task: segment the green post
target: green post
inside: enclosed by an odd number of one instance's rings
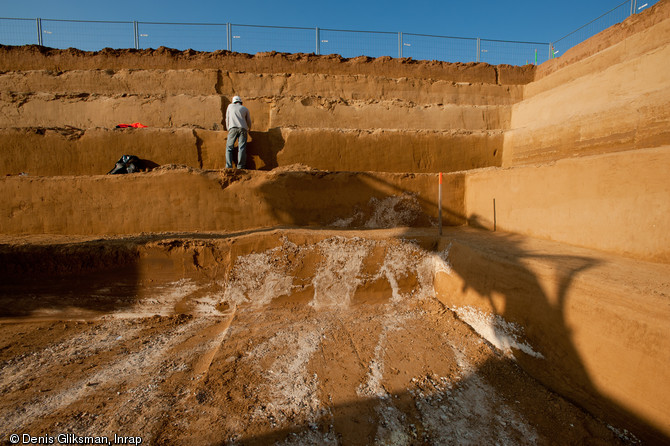
[[[535,49],[535,53],[534,56],[535,60],[535,64],[536,66],[538,62],[537,57],[537,49]]]

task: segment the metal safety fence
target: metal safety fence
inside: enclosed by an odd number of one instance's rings
[[[638,0],[628,0],[622,4],[555,42],[528,42],[391,32],[366,31],[276,26],[267,26],[224,23],[177,23],[126,21],[92,21],[45,19],[0,18],[0,43],[6,45],[19,45],[34,44],[55,48],[76,48],[87,51],[96,51],[105,48],[130,48],[141,49],[165,47],[181,50],[211,51],[226,50],[251,54],[273,51],[291,53],[338,54],[346,58],[361,56],[378,57],[384,56],[452,62],[485,62],[495,65],[500,64],[521,65],[542,63],[597,33],[656,2],[650,1],[638,6]]]
[[[569,33],[557,40],[551,43],[551,48],[550,57],[558,57],[574,46],[584,41],[617,23],[621,22],[630,16],[650,7],[657,3],[659,0],[650,0],[646,1],[634,0],[627,0],[577,29]]]

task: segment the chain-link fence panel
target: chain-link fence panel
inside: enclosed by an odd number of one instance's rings
[[[283,27],[278,27],[234,24],[231,27],[231,51],[253,54],[260,52],[268,52],[273,51],[289,53],[316,53],[316,28]]]
[[[96,51],[106,47],[117,48],[133,48],[135,44],[133,22],[114,22],[41,19],[42,45],[55,48],[76,48],[86,51]]]
[[[402,47],[402,57],[409,57],[420,60],[436,60],[450,62],[461,62],[465,63],[475,61],[477,56],[477,38],[466,38],[426,35],[421,34],[401,33]]]
[[[0,43],[7,45],[36,44],[56,48],[74,47],[82,50],[95,51],[106,47],[117,48],[157,48],[162,46],[181,50],[214,51],[223,49],[252,54],[263,52],[338,54],[346,58],[362,56],[375,57],[406,57],[418,60],[434,60],[450,62],[480,62],[515,65],[540,64],[550,58],[559,57],[570,48],[630,16],[654,5],[658,0],[628,0],[552,43],[525,42],[442,36],[395,32],[348,30],[233,24],[88,21],[43,19],[0,18]]]
[[[31,44],[39,44],[39,19],[26,19],[0,18],[0,43],[7,45],[15,45],[15,46]]]
[[[358,31],[352,30],[321,29],[319,33],[319,38],[320,54],[338,54],[346,58],[351,58],[360,56],[379,57],[385,56],[398,57],[398,33],[390,32]]]
[[[656,4],[659,0],[650,0],[646,1],[634,0],[627,0],[577,29],[569,33],[552,43],[553,51],[552,57],[558,57],[574,46],[590,38],[613,25],[621,22],[633,14],[638,13]]]
[[[488,63],[494,65],[504,64],[515,65],[540,64],[546,61],[550,56],[550,45],[546,43],[534,42],[522,42],[481,39],[479,43],[479,61]]]
[[[227,48],[227,30],[228,28],[226,24],[194,24],[172,23],[142,22],[137,22],[137,39],[139,48],[157,48],[161,46],[181,50],[185,50],[190,49],[198,51],[215,51]]]

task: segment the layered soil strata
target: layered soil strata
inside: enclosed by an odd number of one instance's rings
[[[664,1],[538,68],[328,56],[156,50],[105,50],[94,53],[33,47],[0,47],[0,313],[0,392],[3,396],[2,432],[108,434],[127,429],[155,443],[256,444],[456,443],[569,444],[667,444],[670,437],[668,359],[670,207],[667,70],[670,1]],[[225,170],[224,112],[233,94],[242,94],[255,119],[249,146],[252,170]],[[149,172],[120,176],[103,176],[123,153],[142,157]],[[115,129],[116,123],[139,121],[151,126],[143,129]],[[439,210],[445,225],[479,228],[447,228],[437,237]],[[447,172],[438,204],[438,171]]]
[[[0,130],[8,136],[0,140],[0,149],[7,153],[5,164],[20,152],[34,159],[30,166],[0,165],[0,171],[9,174],[24,172],[35,175],[103,173],[107,170],[90,170],[92,156],[112,162],[124,153],[116,133],[103,133],[121,123],[141,122],[152,130],[194,130],[196,139],[182,142],[184,157],[176,161],[170,148],[164,152],[162,141],[138,132],[127,132],[126,141],[134,141],[134,154],[158,164],[173,162],[201,168],[222,168],[222,164],[208,164],[202,152],[221,160],[225,155],[225,110],[234,94],[241,94],[252,115],[253,124],[249,149],[252,168],[265,170],[298,163],[326,170],[401,172],[455,171],[475,167],[500,166],[502,158],[502,132],[509,126],[511,106],[522,98],[522,85],[531,79],[534,67],[494,67],[484,64],[455,64],[363,58],[344,60],[335,58],[277,54],[250,56],[228,53],[177,53],[166,50],[142,52],[142,61],[154,60],[152,66],[138,65],[130,68],[119,61],[135,53],[123,50],[92,53],[5,47],[0,49],[8,70],[0,74]],[[22,131],[71,133],[72,127],[84,136],[93,133],[101,145],[82,144],[75,138],[33,138],[29,144],[16,144],[10,135]],[[57,68],[26,69],[25,62],[38,54],[46,60],[69,60]],[[451,146],[449,158],[426,159],[437,145]],[[71,153],[68,164],[54,163],[48,154],[52,150]],[[101,63],[93,70],[86,64],[92,57]],[[102,148],[118,148],[113,157]],[[22,53],[21,63],[13,57]],[[187,67],[181,65],[184,60],[191,61]],[[197,163],[191,156],[197,150]]]

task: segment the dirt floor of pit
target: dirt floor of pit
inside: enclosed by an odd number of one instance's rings
[[[333,231],[312,244],[297,244],[286,240],[274,247],[238,256],[232,265],[217,270],[217,260],[209,261],[210,282],[187,274],[180,276],[153,274],[140,280],[118,271],[56,277],[21,289],[3,287],[0,345],[0,431],[5,442],[11,432],[40,436],[70,433],[81,436],[141,435],[144,444],[500,444],[633,444],[625,432],[603,423],[538,383],[517,366],[511,353],[499,351],[464,322],[464,315],[446,308],[435,298],[430,272],[447,266],[442,253],[430,253],[412,240],[397,239],[397,229],[375,237]],[[153,243],[173,250],[190,242],[152,236]],[[43,236],[37,245],[60,241]]]

